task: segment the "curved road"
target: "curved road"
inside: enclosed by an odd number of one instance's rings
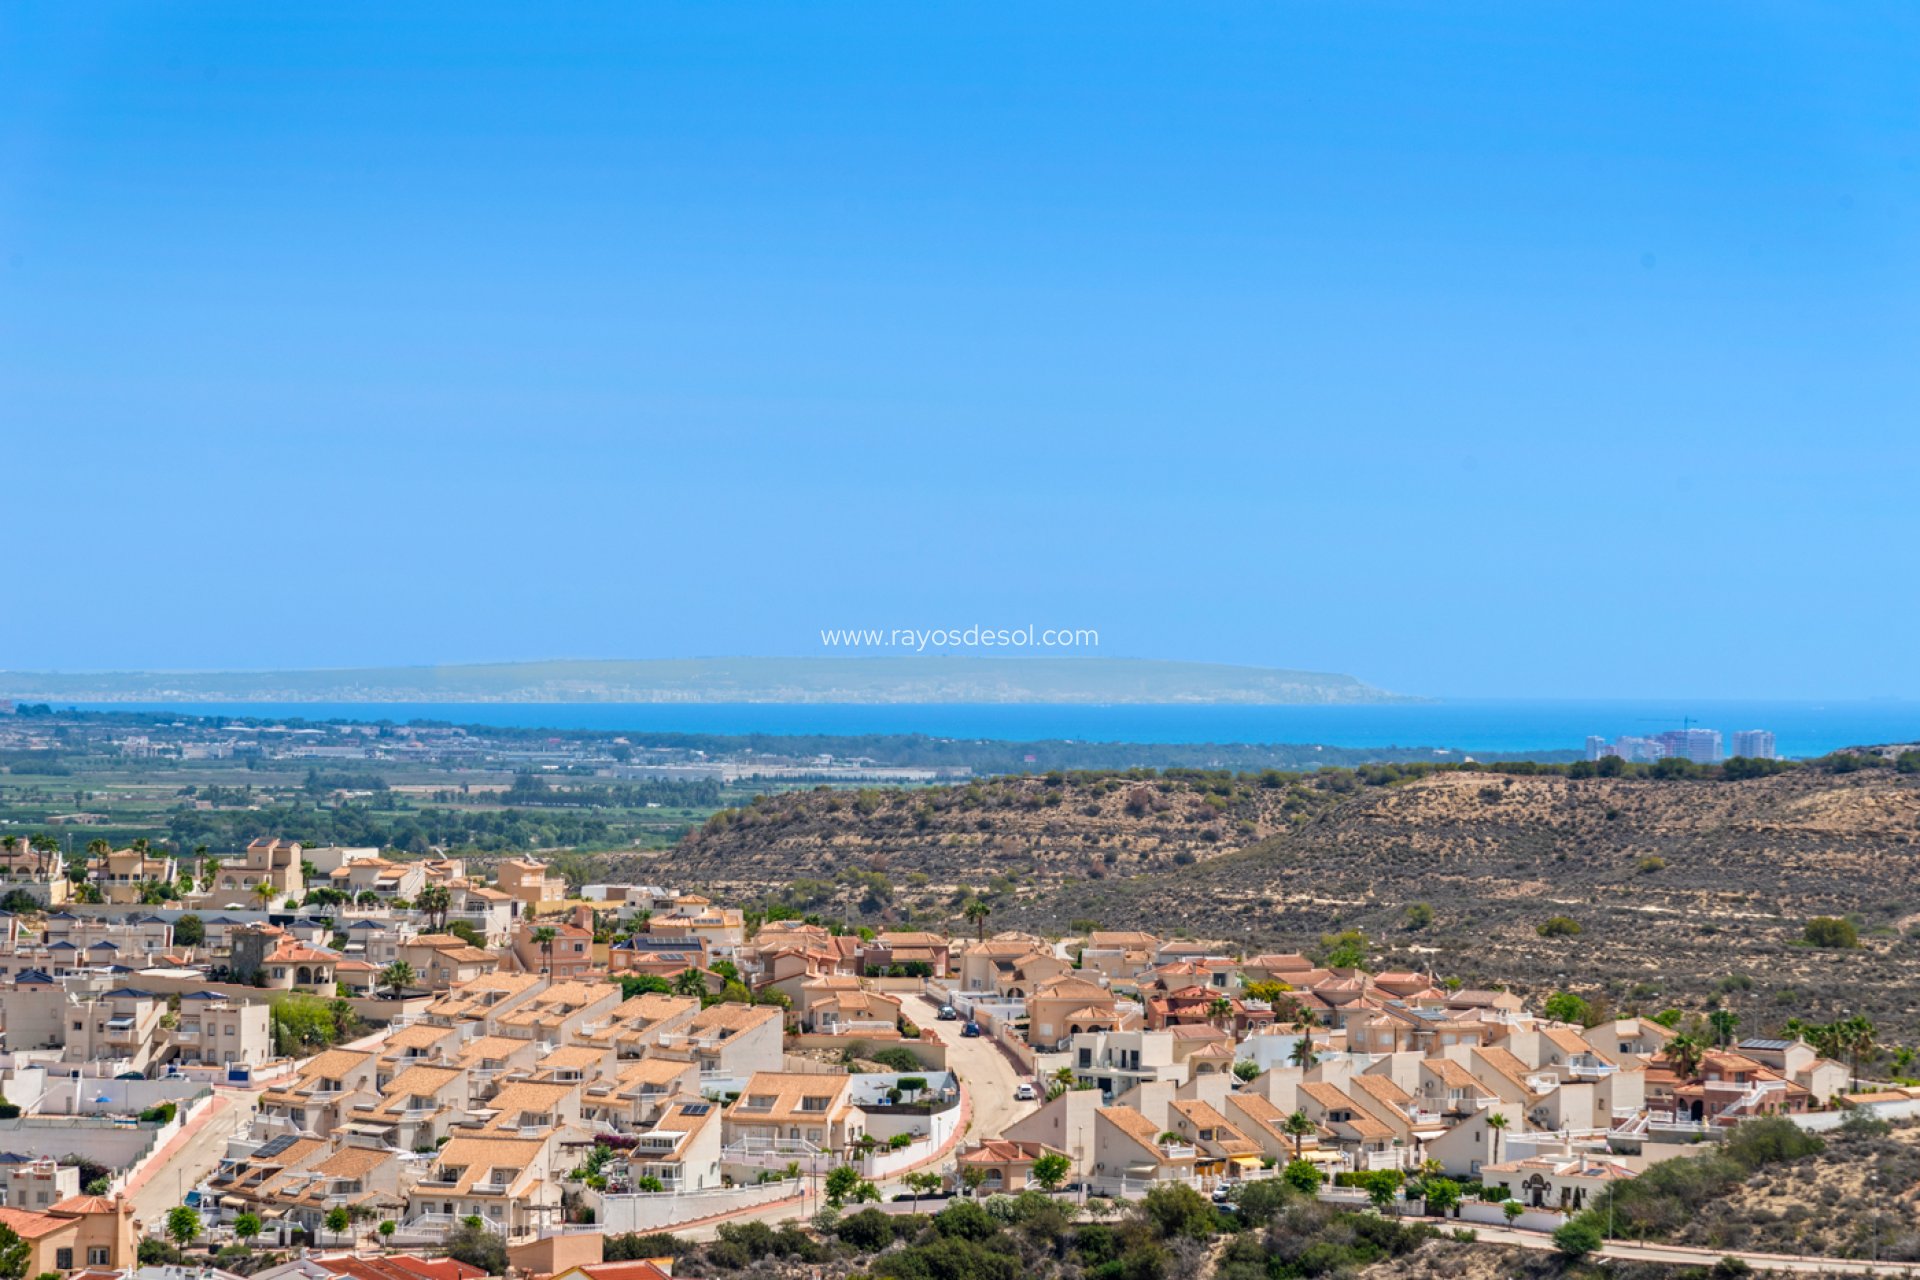
[[[1015,1101],[1014,1091],[1025,1078],[1014,1060],[989,1037],[966,1038],[961,1034],[962,1023],[937,1021],[937,1006],[921,995],[903,996],[903,1014],[948,1048],[948,1066],[959,1078],[970,1108],[968,1128],[955,1147],[983,1138],[1000,1136],[1006,1126],[1038,1109],[1040,1103]],[[802,1219],[817,1208],[817,1180],[809,1180],[810,1196],[801,1203],[789,1201],[744,1210],[724,1217],[728,1222],[763,1221],[771,1223]],[[713,1219],[690,1227],[667,1228],[691,1240],[712,1240],[722,1219]],[[883,1203],[893,1194],[908,1189],[898,1176],[880,1181]],[[950,1160],[948,1156],[922,1168],[939,1172]]]
[[[1039,1102],[1017,1102],[1013,1095],[1019,1083],[1028,1079],[1005,1051],[991,1037],[964,1038],[960,1022],[938,1022],[936,1006],[924,996],[910,995],[903,997],[903,1014],[922,1028],[923,1035],[931,1034],[947,1046],[949,1069],[955,1072],[971,1099],[972,1111],[968,1140],[1001,1136],[1006,1126],[1038,1109]]]

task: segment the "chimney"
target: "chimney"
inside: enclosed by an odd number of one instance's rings
[[[582,904],[575,907],[572,914],[572,922],[575,926],[586,930],[591,933],[594,927],[594,912],[590,906]]]

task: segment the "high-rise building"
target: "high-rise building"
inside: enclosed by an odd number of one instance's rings
[[[1716,730],[1698,729],[1683,729],[1660,733],[1657,738],[1666,756],[1684,758],[1696,763],[1709,764],[1718,763],[1724,758],[1721,732]]]
[[[1776,759],[1776,738],[1772,731],[1753,729],[1733,733],[1733,756],[1756,759]]]
[[[1609,744],[1604,737],[1596,735],[1590,735],[1586,738],[1585,757],[1587,761],[1596,761],[1609,754]]]

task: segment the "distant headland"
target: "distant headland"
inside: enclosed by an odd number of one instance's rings
[[[1226,664],[1097,657],[1043,658],[940,656],[779,658],[759,657],[629,660],[570,660],[326,670],[66,673],[0,671],[0,696],[18,700],[316,702],[860,703],[1302,705],[1406,703],[1424,701],[1373,687],[1350,675]]]

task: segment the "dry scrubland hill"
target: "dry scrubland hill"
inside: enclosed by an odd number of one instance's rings
[[[1470,982],[1505,981],[1532,992],[1563,986],[1650,1008],[1723,998],[1753,1031],[1790,1017],[1865,1012],[1896,1038],[1920,1041],[1920,948],[1904,935],[1920,918],[1920,780],[1879,770],[1837,776],[1811,770],[1740,782],[1449,774],[1372,787],[1345,773],[1303,782],[1240,780],[1222,793],[1205,781],[1009,779],[935,791],[786,796],[689,838],[672,859],[678,874],[734,893],[761,894],[799,878],[881,870],[898,886],[888,914],[948,909],[954,886],[998,884],[993,926],[1022,925],[1061,933],[1075,920],[1219,937],[1257,946],[1306,946],[1333,928],[1362,927],[1404,961],[1429,953],[1440,970]],[[1846,953],[1793,945],[1814,915],[1852,915],[1861,922],[1863,948]],[[1542,939],[1535,927],[1558,914],[1582,926],[1576,938]],[[1432,926],[1405,929],[1405,908],[1416,901],[1432,906]]]
[[[1364,792],[1316,813],[1303,825],[1235,854],[1154,882],[1077,887],[1057,898],[1057,909],[1114,923],[1158,915],[1169,927],[1265,942],[1301,942],[1324,930],[1357,925],[1401,951],[1429,947],[1440,970],[1473,982],[1501,980],[1536,990],[1565,985],[1648,1007],[1721,995],[1753,1030],[1790,1017],[1864,1011],[1909,1040],[1920,1034],[1920,949],[1903,935],[1920,911],[1920,788],[1910,779],[1875,771],[1837,776],[1803,772],[1741,782],[1627,780],[1451,774]],[[1850,915],[1861,921],[1864,947],[1850,953],[1794,946],[1808,917]],[[1536,926],[1559,914],[1582,926],[1577,938],[1541,938]],[[1424,930],[1405,929],[1404,910],[1412,901],[1430,904],[1435,922]]]
[[[1246,846],[1284,828],[1325,799],[1307,786],[1261,785],[1257,779],[1082,778],[1054,775],[1047,778],[1004,778],[924,790],[811,791],[760,797],[754,805],[719,815],[674,850],[675,871],[716,888],[750,896],[783,888],[796,878],[831,876],[848,869],[882,871],[898,882],[917,872],[928,877],[929,902],[944,888],[984,886],[997,877],[1018,876],[1029,893],[1047,891],[1062,884],[1175,870]]]

